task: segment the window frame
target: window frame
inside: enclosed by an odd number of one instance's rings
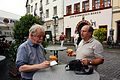
[[[31,14],[33,11],[33,6],[31,6]]]
[[[76,3],[75,5],[74,3],[74,13],[79,13],[80,11],[80,3]]]
[[[66,5],[66,15],[70,15],[72,12],[72,5],[68,5],[67,7]]]
[[[111,0],[103,0],[104,8],[112,6],[111,5]]]
[[[46,18],[49,18],[49,9],[46,9]]]
[[[57,6],[54,6],[53,9],[53,15],[57,15]]]
[[[49,4],[49,0],[46,0],[46,5]]]
[[[82,11],[84,12],[85,11],[89,11],[89,7],[90,9],[89,4],[89,0],[87,1],[83,1],[82,6]]]

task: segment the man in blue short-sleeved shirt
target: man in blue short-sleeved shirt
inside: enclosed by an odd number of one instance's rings
[[[27,40],[28,41],[26,41],[20,45],[17,51],[16,65],[21,73],[22,80],[32,80],[33,75],[35,72],[36,71],[44,68],[48,68],[50,66],[50,62],[45,60],[45,54],[43,46],[42,47],[41,43],[43,40],[45,33],[44,28],[40,25],[36,24],[32,26],[29,30],[29,36]]]

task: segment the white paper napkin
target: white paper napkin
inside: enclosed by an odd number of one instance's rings
[[[58,64],[55,60],[50,62],[50,66],[53,66]]]

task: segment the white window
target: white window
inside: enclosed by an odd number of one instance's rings
[[[46,12],[46,18],[50,17],[49,16],[49,9],[47,9]]]
[[[37,2],[35,5],[35,9],[37,9]]]
[[[33,1],[34,0],[31,0],[31,4]]]
[[[31,12],[33,12],[33,6],[31,6]]]
[[[27,13],[30,13],[30,5],[28,5],[27,8]]]
[[[57,15],[57,6],[56,6],[54,7],[53,8],[53,15]]]
[[[46,5],[49,4],[49,0],[46,0]]]

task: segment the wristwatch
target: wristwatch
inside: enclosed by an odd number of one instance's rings
[[[91,66],[92,62],[91,59],[89,63]]]

